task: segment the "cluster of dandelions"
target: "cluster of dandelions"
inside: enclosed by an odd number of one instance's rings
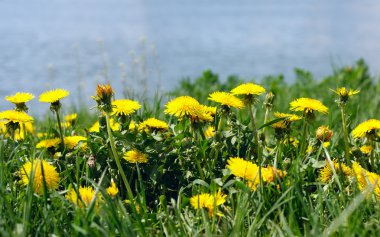
[[[260,158],[263,153],[259,150],[270,149],[266,145],[259,142],[253,108],[259,101],[259,96],[267,91],[261,86],[251,83],[245,83],[228,92],[219,91],[211,93],[208,99],[213,102],[217,103],[217,107],[202,104],[196,99],[190,96],[180,96],[169,101],[165,106],[164,113],[175,117],[179,123],[189,121],[191,130],[196,137],[196,129],[200,129],[202,136],[207,139],[213,138],[216,132],[214,124],[219,115],[218,131],[223,129],[223,117],[227,117],[235,109],[242,109],[247,107],[251,117],[251,122],[257,152],[251,157],[245,159],[238,157],[231,157],[226,162],[227,169],[238,179],[242,179],[251,190],[255,191],[273,183],[278,188],[286,176],[288,171],[277,168],[277,156],[272,166],[262,164]],[[42,132],[37,134],[38,140],[35,148],[46,150],[47,159],[29,159],[20,168],[21,184],[32,187],[36,194],[57,190],[60,186],[60,175],[52,161],[66,158],[72,151],[88,152],[88,138],[84,135],[65,136],[65,132],[75,125],[77,118],[77,114],[68,114],[61,121],[61,100],[70,94],[65,89],[56,89],[40,94],[39,101],[49,103],[51,111],[56,115],[59,136],[54,137]],[[170,132],[172,124],[158,118],[151,117],[139,122],[133,121],[131,116],[142,107],[139,102],[128,99],[113,100],[113,91],[110,85],[100,85],[94,98],[101,113],[106,115],[107,119],[106,123],[102,125],[97,121],[87,131],[91,133],[99,133],[102,126],[107,128],[111,148],[114,149],[112,131],[125,131],[141,133],[159,133]],[[321,101],[310,98],[299,98],[290,102],[290,111],[300,114],[293,114],[286,112],[273,112],[274,120],[271,124],[275,132],[275,138],[279,140],[280,144],[288,142],[297,147],[300,142],[292,135],[292,124],[300,120],[304,121],[303,133],[300,138],[301,142],[300,150],[301,154],[310,153],[306,143],[308,139],[307,126],[314,121],[317,112],[324,114],[328,114],[328,109]],[[33,118],[27,114],[28,110],[26,103],[35,97],[31,93],[19,93],[5,98],[16,106],[14,110],[0,111],[1,130],[6,137],[16,140],[24,139],[28,135],[34,136]],[[341,173],[349,179],[356,178],[360,191],[369,186],[373,188],[376,198],[380,199],[379,175],[364,168],[356,161],[346,165],[339,160],[327,160],[325,167],[320,170],[318,180],[323,183],[331,182],[336,175]],[[380,121],[376,119],[371,119],[358,125],[351,133],[353,139],[363,139],[363,146],[359,149],[364,153],[373,154],[375,143],[379,137]],[[70,185],[65,197],[77,207],[86,207],[92,204],[98,206],[101,199],[99,192],[92,187]],[[202,193],[191,197],[190,202],[194,209],[206,209],[209,215],[223,215],[216,209],[227,201],[227,195],[219,191],[212,193]],[[124,152],[122,157],[127,163],[149,165],[149,156],[139,149],[131,149]],[[333,91],[339,96],[338,102],[342,109],[351,97],[360,91],[343,88],[339,88]],[[334,134],[328,127],[321,125],[316,132],[317,141],[323,143],[325,148]],[[106,191],[109,196],[114,197],[118,195],[119,191],[116,182],[112,181]],[[114,159],[118,159],[118,151],[113,151]],[[373,170],[375,166],[374,159],[370,161]],[[273,93],[270,98],[266,103],[272,103]],[[345,157],[350,157],[350,153],[346,151]],[[343,109],[342,119],[346,116]],[[272,104],[266,108],[272,109]],[[61,188],[67,188],[64,183]],[[352,145],[346,142],[347,147]],[[280,146],[271,149],[280,149]],[[134,198],[132,193],[129,198]]]

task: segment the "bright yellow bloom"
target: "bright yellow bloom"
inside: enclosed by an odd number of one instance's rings
[[[131,150],[124,153],[123,158],[129,162],[132,163],[147,163],[148,161],[148,155],[141,152],[135,149],[136,150]]]
[[[231,172],[234,176],[240,177],[247,180],[254,180],[258,177],[258,173],[259,167],[255,164],[251,162],[238,157],[231,157],[227,162],[227,167]]]
[[[322,104],[319,100],[308,98],[299,98],[295,100],[293,100],[290,104],[290,110],[295,111],[299,111],[303,112],[307,114],[312,113],[315,111],[317,111],[325,114],[328,113],[328,108]]]
[[[54,139],[49,139],[43,140],[38,143],[37,142],[36,148],[44,148],[57,147],[61,142],[60,138],[52,138]]]
[[[93,198],[95,202],[95,206],[98,206],[98,197],[95,196],[95,190],[91,187],[79,187],[78,191],[79,193],[79,198],[77,193],[74,189],[70,189],[68,193],[66,195],[66,199],[75,205],[81,208],[89,206],[93,200]]]
[[[14,139],[17,140],[22,140],[24,139],[26,134],[33,134],[34,132],[33,123],[29,122],[25,122],[27,123],[22,123],[20,124],[20,128],[15,130]]]
[[[119,99],[121,100],[116,100],[112,102],[112,104],[113,110],[112,115],[121,116],[128,116],[135,112],[137,112],[135,111],[142,107],[141,106],[138,102],[132,100],[124,99]]]
[[[65,121],[71,123],[75,120],[76,120],[78,115],[76,113],[72,113],[72,114],[67,115],[64,117]]]
[[[219,189],[217,193],[213,195],[208,193],[204,193],[196,195],[190,198],[190,204],[194,207],[192,208],[197,209],[206,208],[208,211],[209,216],[213,216],[215,207],[219,206],[226,202],[227,195],[223,194]],[[219,213],[217,213],[217,215],[222,215]]]
[[[217,107],[211,106],[209,106],[201,105],[203,109],[204,113],[205,113],[213,117],[215,116],[217,111]]]
[[[57,189],[60,180],[59,175],[54,166],[53,166],[44,160],[36,159],[35,160],[26,162],[20,169],[21,179],[22,184],[26,186],[30,183],[33,185],[34,192],[38,194],[44,194],[44,182],[47,190],[53,190]],[[33,181],[29,181],[31,177],[33,177]]]
[[[376,130],[379,130],[380,128],[380,120],[374,119],[370,119],[358,125],[352,132],[353,137],[356,138],[362,138],[369,135],[374,135],[376,134]]]
[[[68,96],[70,92],[64,89],[55,89],[53,90],[47,91],[43,93],[39,96],[39,101],[42,102],[49,103],[53,103],[58,101]]]
[[[285,113],[275,112],[274,115],[277,118],[285,118],[285,119],[276,123],[272,124],[272,127],[277,128],[285,128],[289,126],[292,122],[302,119],[303,118],[294,114],[289,114]]]
[[[21,123],[31,122],[33,121],[33,117],[24,112],[12,110],[8,110],[0,112],[0,120],[6,120],[7,123],[10,122],[22,124]]]
[[[82,142],[81,147],[85,146],[85,142],[82,141],[84,141],[88,140],[87,139],[87,138],[82,136],[66,136],[68,137],[64,137],[64,142],[68,149],[73,149],[81,142]]]
[[[130,131],[134,131],[137,127],[137,123],[136,122],[132,120],[129,125],[129,129]]]
[[[115,197],[119,192],[119,190],[116,185],[114,181],[112,181],[110,186],[106,189],[107,194],[112,197]]]
[[[360,147],[360,151],[364,154],[368,155],[373,151],[373,147],[368,145],[365,145]]]
[[[348,89],[345,87],[340,87],[335,90],[329,89],[331,90],[338,95],[339,95],[341,104],[342,103],[346,103],[351,96],[359,93],[360,91],[358,90]]]
[[[181,119],[184,117],[192,116],[192,115],[197,113],[197,109],[198,110],[200,105],[198,101],[195,99],[189,96],[181,96],[172,100],[165,105],[166,108],[164,112],[165,114],[169,114]]]
[[[333,175],[333,171],[328,161],[326,159],[326,166],[319,170],[319,173],[318,180],[325,184],[330,182],[332,179]],[[353,170],[349,167],[342,163],[340,165],[338,162],[334,161],[332,161],[335,172],[338,174],[342,171],[344,176],[349,177],[353,176]]]
[[[214,137],[215,133],[215,128],[212,126],[208,126],[208,127],[204,133],[205,137],[208,139]]]
[[[118,131],[120,126],[121,125],[112,118],[110,118],[110,122],[111,130],[114,131]],[[99,132],[100,128],[99,121],[96,121],[89,130],[89,132]]]
[[[265,88],[259,85],[252,83],[246,83],[238,86],[231,90],[231,93],[234,95],[259,95],[265,92],[266,91]]]
[[[372,186],[373,190],[373,192],[375,195],[377,200],[379,200],[380,198],[380,175],[368,171],[363,168],[356,162],[354,162],[352,166],[352,168],[356,177],[357,182],[358,182],[359,189],[362,190],[366,189],[368,186]]]
[[[159,130],[157,131],[162,131],[167,130],[169,126],[165,121],[159,120],[155,118],[148,118],[139,124],[138,129],[140,131],[145,131],[147,132],[151,130],[152,131]]]
[[[243,101],[236,97],[232,94],[227,92],[214,92],[210,94],[208,99],[213,101],[219,103],[224,106],[233,107],[239,109],[243,108],[244,106],[244,105]]]
[[[17,92],[17,93],[11,96],[6,96],[5,99],[10,102],[16,104],[25,103],[33,99],[35,96],[32,94],[31,93]]]

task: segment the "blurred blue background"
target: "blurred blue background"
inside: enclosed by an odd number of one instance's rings
[[[216,1],[194,0],[190,1],[168,0],[38,0],[29,1],[15,0],[1,0],[0,5],[0,97],[20,91],[32,92],[37,95],[47,89],[61,87],[70,90],[72,94],[69,100],[75,101],[79,98],[88,104],[92,103],[89,97],[94,93],[97,82],[110,82],[120,94],[115,97],[121,98],[120,91],[131,88],[139,94],[146,86],[150,92],[170,90],[184,77],[196,77],[206,69],[210,69],[219,74],[222,79],[231,74],[239,75],[247,80],[255,78],[259,81],[266,74],[284,74],[287,81],[292,82],[294,66],[309,70],[318,78],[330,74],[335,67],[351,64],[362,57],[367,61],[373,74],[378,75],[380,71],[380,1],[292,1],[288,0],[270,1],[220,0]],[[2,99],[0,103],[1,110],[13,107]],[[42,106],[36,99],[32,103]]]

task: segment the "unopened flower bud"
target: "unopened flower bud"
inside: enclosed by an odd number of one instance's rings
[[[321,141],[323,142],[327,142],[330,141],[333,135],[333,133],[328,127],[321,125],[323,126],[318,127],[318,129],[316,131],[316,138]]]

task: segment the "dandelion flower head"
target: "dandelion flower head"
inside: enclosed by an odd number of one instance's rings
[[[70,189],[68,193],[66,195],[66,199],[75,205],[81,208],[89,206],[93,200],[98,198],[95,195],[95,190],[91,187],[79,187],[78,191],[79,195],[79,198],[77,193],[74,189]],[[97,207],[97,200],[95,200],[95,204]]]
[[[217,91],[210,94],[208,99],[215,102],[219,103],[224,106],[238,108],[236,109],[240,109],[244,107],[244,102],[232,94],[227,92],[221,92]]]
[[[64,142],[68,149],[73,149],[81,142],[83,142],[87,140],[87,138],[82,136],[66,136],[68,137],[64,137]],[[85,145],[85,143],[82,143],[81,147]]]
[[[318,100],[309,98],[299,98],[295,100],[293,100],[290,104],[290,110],[295,111],[299,111],[303,112],[307,114],[312,113],[315,111],[320,112],[325,114],[328,113],[328,108],[322,104],[323,103]]]
[[[109,196],[114,197],[119,193],[119,189],[117,187],[115,182],[113,181],[112,181],[110,186],[106,189],[106,191]]]
[[[238,86],[231,90],[231,93],[234,95],[260,95],[264,93],[266,91],[265,88],[259,85],[252,83],[246,83]]]
[[[349,97],[353,96],[354,95],[359,93],[360,91],[358,90],[348,89],[345,87],[340,87],[335,90],[331,90],[335,93],[340,96],[340,102],[345,103],[348,101]]]
[[[368,135],[374,135],[376,134],[376,130],[379,130],[380,128],[380,120],[374,119],[370,119],[358,125],[352,132],[353,137],[356,138],[362,138]]]
[[[65,121],[71,123],[75,120],[76,120],[78,115],[76,113],[72,113],[72,114],[67,115],[64,117]]]
[[[44,190],[44,182],[45,182],[47,190],[53,190],[57,189],[60,179],[59,174],[56,170],[54,166],[50,164],[45,160],[35,159],[36,160],[26,162],[20,169],[21,179],[22,184],[26,186],[30,183],[32,183],[33,187],[35,193],[39,194],[43,194]],[[30,181],[30,179],[32,176],[34,180]]]
[[[138,129],[138,130],[142,131],[146,131],[147,132],[150,130],[154,130],[163,131],[168,129],[169,125],[164,121],[154,118],[148,118],[139,124]]]
[[[199,102],[195,99],[189,96],[180,96],[170,101],[165,105],[166,109],[165,109],[164,113],[169,114],[181,119],[181,118],[189,116],[196,114],[200,106]]]
[[[24,112],[12,110],[8,110],[0,112],[0,120],[6,120],[7,124],[9,122],[17,123],[22,124],[20,123],[25,123],[33,121],[33,117]]]
[[[364,154],[368,155],[373,151],[373,147],[369,145],[365,145],[360,147],[360,151]]]
[[[135,149],[134,150],[126,151],[128,152],[124,153],[123,158],[130,163],[147,163],[148,161],[148,155],[141,152]]]
[[[370,186],[373,188],[373,192],[375,195],[377,200],[379,200],[380,198],[380,175],[370,172],[363,168],[356,162],[354,162],[352,166],[352,168],[356,177],[357,182],[360,190],[363,190]]]
[[[16,104],[25,103],[31,100],[35,97],[33,94],[29,93],[21,92],[17,92],[17,93],[11,96],[6,96],[5,99],[10,102]]]
[[[43,93],[39,96],[39,101],[42,102],[49,103],[53,103],[57,102],[62,99],[68,96],[70,92],[64,89],[55,89],[53,90],[47,91]]]
[[[259,167],[255,164],[251,162],[238,157],[231,157],[227,162],[227,168],[230,170],[232,174],[236,176],[244,179],[253,181],[254,180],[258,177],[258,173]]]
[[[333,175],[333,171],[331,166],[329,162],[326,159],[326,164],[323,168],[319,170],[319,173],[318,180],[326,184],[332,180]],[[353,170],[349,167],[344,164],[340,164],[336,161],[332,161],[333,167],[337,174],[341,172],[342,172],[344,176],[349,177],[353,176]]]
[[[112,106],[113,110],[112,114],[118,116],[128,116],[135,112],[142,107],[141,106],[138,102],[131,100],[125,99],[121,99],[119,100],[115,100],[112,102]]]
[[[194,207],[192,208],[197,209],[206,208],[208,211],[209,216],[212,216],[214,213],[214,208],[221,205],[226,202],[227,195],[223,194],[219,189],[218,192],[213,195],[208,193],[202,193],[194,196],[190,198],[190,204]],[[217,215],[222,215],[218,213],[217,213]]]

